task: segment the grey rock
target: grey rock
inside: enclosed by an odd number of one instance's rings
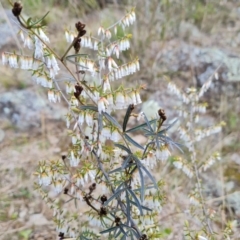
[[[26,130],[32,127],[39,127],[41,124],[41,118],[43,114],[47,119],[59,120],[63,118],[67,111],[61,104],[57,104],[49,103],[46,96],[45,98],[36,93],[36,90],[30,88],[22,90],[13,90],[10,92],[2,93],[0,100],[0,119],[7,119],[17,128],[22,130]]]

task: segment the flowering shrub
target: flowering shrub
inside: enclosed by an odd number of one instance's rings
[[[203,240],[208,239],[214,239],[215,235],[211,221],[214,216],[214,210],[205,203],[202,181],[200,177],[201,172],[205,172],[210,167],[217,161],[221,160],[220,153],[215,151],[212,155],[202,157],[200,153],[201,150],[198,143],[203,141],[203,139],[212,135],[220,133],[225,124],[224,122],[207,128],[201,124],[202,117],[201,115],[206,113],[207,103],[200,103],[201,98],[210,87],[212,82],[217,79],[217,71],[204,83],[200,90],[193,88],[188,88],[184,94],[173,82],[169,82],[168,86],[168,90],[182,101],[182,106],[178,110],[179,118],[181,118],[182,126],[178,127],[178,132],[179,136],[182,140],[185,147],[185,155],[187,151],[189,157],[184,156],[184,158],[178,156],[174,157],[173,164],[175,167],[183,171],[190,179],[195,177],[194,185],[192,191],[189,195],[189,202],[192,207],[190,208],[190,212],[193,217],[198,216],[197,218],[201,221],[200,228],[198,225],[198,229],[194,230],[189,227],[190,223],[186,220],[186,228],[185,235],[193,239],[199,239]],[[198,233],[205,235],[207,234],[209,238],[204,237]]]
[[[63,56],[59,56],[50,46],[50,41],[43,26],[43,21],[47,14],[42,18],[33,22],[33,18],[25,19],[21,16],[22,6],[19,2],[14,2],[12,12],[20,24],[19,35],[25,48],[29,49],[29,55],[6,52],[2,54],[2,63],[13,68],[19,68],[31,71],[33,80],[38,84],[48,89],[48,100],[52,103],[59,102],[63,99],[68,105],[68,112],[66,116],[66,126],[72,142],[67,154],[56,160],[40,162],[36,172],[37,180],[35,186],[45,201],[53,211],[53,217],[60,239],[100,239],[103,235],[104,239],[137,239],[141,240],[160,239],[163,235],[158,219],[165,197],[162,191],[163,181],[156,181],[153,172],[159,161],[166,162],[171,155],[175,167],[182,170],[189,178],[194,179],[194,187],[189,196],[189,200],[192,205],[191,212],[193,218],[197,215],[201,223],[199,228],[195,230],[190,229],[191,223],[186,222],[185,239],[214,239],[215,235],[211,223],[212,213],[206,204],[204,198],[200,174],[220,159],[220,153],[215,153],[202,160],[198,157],[197,143],[209,136],[221,132],[222,123],[208,129],[198,127],[199,115],[206,112],[206,105],[198,101],[209,88],[217,72],[199,90],[191,88],[184,94],[173,82],[169,82],[168,89],[183,102],[183,108],[179,109],[179,117],[182,121],[178,131],[179,138],[183,141],[183,145],[175,142],[168,136],[168,131],[177,122],[166,123],[167,118],[163,109],[159,109],[154,119],[148,119],[143,112],[137,113],[135,106],[142,103],[141,92],[145,89],[145,85],[137,85],[133,87],[124,87],[124,78],[140,70],[139,58],[135,57],[125,64],[121,58],[122,53],[130,48],[131,34],[117,35],[120,28],[124,31],[136,21],[135,8],[130,9],[120,20],[109,27],[100,26],[96,35],[88,35],[86,30],[87,26],[80,21],[75,24],[75,31],[69,30],[65,31],[66,42],[70,44]],[[68,75],[65,79],[65,91],[59,83],[59,71],[65,71]],[[145,144],[140,144],[134,137],[135,132],[142,132],[146,138]],[[170,152],[174,148],[185,151],[184,157],[172,156]],[[230,224],[223,232],[226,239],[232,233]],[[133,127],[129,120],[136,118],[138,124]],[[122,115],[122,119],[116,118],[117,114]],[[68,54],[73,49],[75,54]]]
[[[159,160],[164,162],[170,156],[169,147],[176,145],[166,134],[171,125],[165,125],[166,118],[164,110],[160,109],[156,114],[156,118],[149,120],[144,113],[135,113],[135,105],[142,103],[140,93],[146,87],[143,85],[125,88],[122,81],[118,84],[118,80],[139,71],[140,67],[138,58],[134,58],[125,64],[120,59],[121,53],[129,49],[131,35],[127,34],[119,38],[117,32],[119,28],[125,29],[134,23],[136,19],[134,9],[130,9],[124,17],[110,27],[106,28],[100,26],[96,37],[87,36],[86,26],[79,21],[75,25],[76,31],[66,30],[65,35],[67,41],[70,45],[61,58],[50,46],[50,42],[41,23],[46,16],[34,22],[30,17],[27,21],[21,16],[22,6],[19,2],[14,2],[12,12],[20,24],[21,29],[19,33],[25,47],[30,49],[34,53],[28,56],[20,54],[6,52],[2,54],[2,63],[13,68],[19,68],[31,71],[35,82],[48,89],[48,100],[53,103],[60,102],[62,98],[68,103],[69,109],[66,118],[66,125],[69,129],[69,134],[72,139],[72,145],[67,154],[58,160],[40,162],[36,174],[38,178],[36,189],[41,193],[43,198],[53,210],[53,217],[56,224],[60,239],[67,237],[85,239],[97,239],[103,234],[109,239],[156,239],[160,238],[160,229],[156,218],[161,208],[163,196],[160,192],[162,182],[157,182],[151,172]],[[69,76],[66,80],[66,90],[61,89],[58,83],[58,74],[61,68],[68,72]],[[133,139],[132,132],[143,131],[147,139],[143,146]],[[86,207],[81,214],[76,214],[76,209],[72,210],[70,206],[72,201],[77,206],[79,202],[84,202]],[[127,127],[130,118],[143,119],[144,123],[131,128]],[[125,115],[121,123],[114,117],[115,113],[125,109]],[[64,194],[70,197],[62,207],[59,195]],[[82,48],[90,49],[87,53],[81,54]],[[67,55],[73,47],[75,54]],[[51,189],[56,193],[52,198]]]

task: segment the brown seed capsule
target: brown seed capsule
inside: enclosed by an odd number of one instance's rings
[[[117,227],[120,223],[121,219],[118,217],[117,218],[116,216],[115,221]]]
[[[106,207],[101,207],[100,210],[99,214],[100,216],[105,215],[107,215],[107,211]]]
[[[101,199],[102,204],[105,204],[103,203],[107,201],[107,199],[106,195],[102,195],[100,199]]]

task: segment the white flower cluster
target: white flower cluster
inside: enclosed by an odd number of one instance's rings
[[[60,102],[61,100],[60,92],[53,89],[49,89],[48,92],[48,98],[49,102],[54,102],[52,103]]]
[[[83,125],[84,122],[86,122],[86,124],[90,127],[92,127],[94,122],[93,119],[93,113],[92,113],[89,111],[82,111],[79,113],[78,120],[79,121],[77,121],[80,126]]]
[[[206,113],[206,109],[207,105],[205,104],[199,104],[195,106],[193,106],[192,110],[193,112],[204,113],[202,114]]]
[[[131,25],[136,21],[136,17],[134,9],[132,9],[121,21],[120,23],[123,28],[127,27]]]
[[[68,43],[72,43],[75,37],[75,33],[72,32],[68,30],[65,31],[65,36],[66,40]]]
[[[188,163],[183,160],[184,159],[179,158],[177,159],[173,162],[173,164],[176,168],[180,169],[190,178],[192,178],[193,174],[193,170],[192,172],[191,168]]]
[[[24,47],[26,47],[30,49],[32,49],[33,48],[33,44],[32,40],[29,36],[28,34],[27,37],[25,37],[22,30],[20,30],[19,34],[22,41],[23,41],[24,45]]]
[[[106,36],[107,39],[109,39],[113,36],[112,35],[109,29],[104,29],[101,25],[98,30],[98,35],[102,37],[103,40]]]
[[[54,79],[60,69],[58,66],[58,64],[54,55],[53,54],[49,54],[51,55],[47,56],[45,61],[46,63],[46,65],[49,71],[50,78],[53,79]]]
[[[70,162],[70,166],[73,167],[77,167],[80,161],[80,159],[78,153],[76,157],[75,154],[72,150],[71,152],[71,156],[69,158]]]
[[[113,69],[114,71],[118,69],[118,66],[112,57],[108,57],[107,60],[107,66],[109,71],[111,72]]]
[[[37,172],[39,185],[44,186],[48,186],[51,184],[53,184],[54,190],[57,194],[63,191],[65,185],[68,178],[68,174],[65,174],[61,173],[62,164],[61,163],[57,161],[58,162],[52,162],[52,166],[45,164],[47,163],[42,163],[39,168],[39,171]],[[59,168],[59,171],[57,171],[57,168]]]
[[[118,131],[119,130],[115,129],[111,130],[110,128],[106,127],[105,126],[102,130],[102,131],[99,137],[100,137],[100,141],[104,141],[103,142],[107,139],[109,139],[113,141],[114,142],[118,142],[120,140],[121,136]]]
[[[39,73],[38,75],[34,75],[33,78],[34,81],[38,84],[39,84],[44,87],[49,88],[53,88],[53,83],[52,79],[48,78],[45,74],[41,74]]]
[[[163,161],[166,161],[169,157],[171,154],[168,148],[165,144],[162,144],[160,147],[160,149],[156,149],[155,153],[156,155],[156,159]]]
[[[202,166],[200,169],[200,171],[205,171],[211,167],[216,161],[220,161],[221,159],[220,154],[218,153],[214,153]]]
[[[157,149],[154,151],[152,151],[148,152],[147,156],[143,159],[142,158],[142,163],[147,167],[151,169],[151,170],[155,168],[157,164],[157,160],[159,160],[163,162],[167,160],[171,154],[168,148],[165,144],[162,144],[159,149]]]
[[[123,92],[118,92],[116,93],[116,97],[114,109],[123,109],[127,108],[130,104],[134,104],[135,105],[140,104],[142,103],[139,92],[135,91],[133,91],[127,94],[121,93]]]
[[[219,133],[222,131],[222,127],[219,123],[219,125],[214,126],[207,129],[196,129],[195,132],[195,140],[197,141],[201,141],[203,138],[208,137],[211,135]]]
[[[153,169],[154,169],[157,164],[156,157],[155,153],[150,151],[144,159],[142,159],[142,163],[146,166],[152,170]]]
[[[70,82],[66,82],[65,84],[66,88],[66,92],[67,94],[71,94],[76,91],[75,86],[75,85]]]
[[[185,142],[185,144],[189,151],[193,151],[193,143],[191,139],[186,130],[180,127],[178,129],[180,138]]]
[[[190,99],[176,87],[176,85],[171,82],[169,82],[168,85],[168,90],[175,95],[185,103],[188,104],[190,101]]]
[[[94,169],[93,166],[91,170],[91,168],[81,170],[77,175],[75,181],[76,179],[76,183],[78,187],[82,186],[83,187],[90,182],[91,182],[95,181],[96,173],[95,167]]]
[[[51,42],[50,41],[49,39],[42,29],[43,28],[38,28],[37,30],[36,28],[37,35],[39,35],[42,40],[47,43]]]
[[[91,75],[94,76],[97,70],[95,66],[95,64],[93,60],[86,58],[80,58],[78,62],[79,66],[78,64],[78,70],[81,71],[88,71],[93,74]]]
[[[198,95],[199,99],[200,98],[204,95],[205,91],[206,93],[207,91],[210,87],[212,83],[212,78],[211,78],[205,82],[202,86]]]
[[[101,115],[102,112],[106,112],[107,108],[109,104],[109,103],[106,98],[102,97],[98,100],[98,111]]]
[[[135,73],[136,72],[140,70],[139,60],[137,59],[136,59],[131,62],[118,67],[118,68],[108,74],[111,81],[114,81],[115,79],[119,79]]]
[[[8,65],[12,68],[19,68],[25,70],[36,70],[39,66],[41,63],[42,62],[36,59],[34,59],[30,56],[27,56],[19,55],[11,53],[2,53],[2,64],[4,65]]]
[[[120,40],[119,45],[119,50],[122,51],[128,50],[130,47],[130,42],[128,37],[124,37],[124,38]]]
[[[98,43],[100,43],[96,40],[92,40],[94,39],[88,36],[84,36],[82,37],[81,38],[81,47],[89,48],[94,50],[98,50]]]
[[[40,40],[38,37],[34,36],[34,57],[38,59],[42,60],[42,59],[44,55],[44,45]]]

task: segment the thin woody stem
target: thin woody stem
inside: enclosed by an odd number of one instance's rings
[[[75,38],[68,48],[64,54],[61,58],[58,59],[62,62],[63,62],[66,56],[71,49],[78,40],[79,36],[80,38],[80,34],[79,32],[76,38],[75,36]]]
[[[192,145],[193,149],[192,154],[193,168],[194,166],[195,175],[197,182],[197,187],[200,197],[202,210],[204,218],[205,218],[206,224],[210,233],[213,234],[213,231],[211,226],[210,223],[205,206],[204,200],[202,192],[201,183],[199,175],[199,173],[196,161],[196,153],[194,144],[193,139],[194,138],[193,135],[194,130],[193,123],[193,107],[195,103],[194,101],[191,105],[190,120],[190,124],[189,129],[190,133],[190,137],[193,143]]]

